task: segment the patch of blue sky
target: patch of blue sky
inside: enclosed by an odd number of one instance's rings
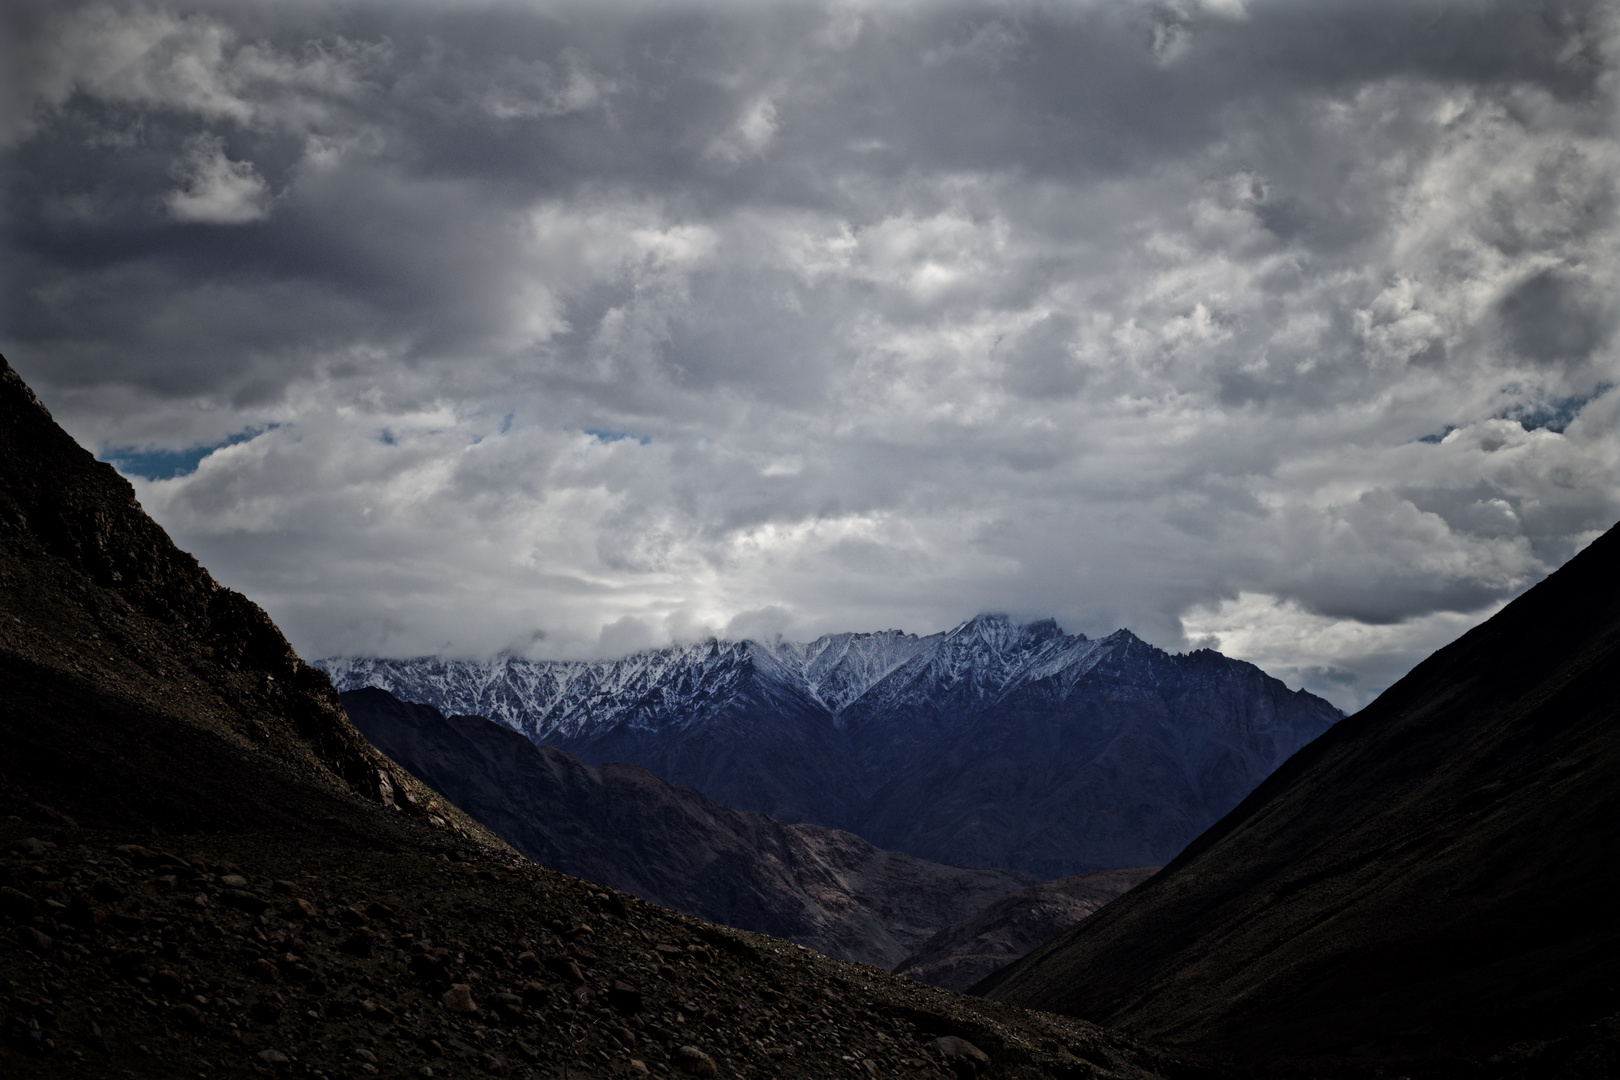
[[[174,450],[156,447],[132,447],[110,448],[101,453],[100,460],[111,464],[122,474],[147,480],[167,480],[190,475],[196,471],[204,459],[217,450],[248,441],[281,425],[271,424],[264,427],[250,428],[227,437],[223,440]]]
[[[1589,394],[1574,395],[1546,402],[1537,402],[1517,407],[1504,412],[1501,418],[1517,420],[1526,431],[1542,429],[1562,434],[1587,403],[1613,389],[1614,383],[1599,383]]]
[[[1526,431],[1545,430],[1561,435],[1586,404],[1614,389],[1615,383],[1598,383],[1591,392],[1552,400],[1527,403],[1511,407],[1496,415],[1494,419],[1506,419],[1518,422]],[[1442,431],[1420,437],[1416,442],[1439,445],[1456,427],[1448,424]]]
[[[390,429],[384,428],[378,434],[378,440],[385,445],[392,446],[397,444],[397,438]]]
[[[600,429],[584,428],[583,432],[606,444],[626,440],[634,440],[640,445],[648,445],[651,441],[651,437],[643,435],[639,436],[626,432]]]

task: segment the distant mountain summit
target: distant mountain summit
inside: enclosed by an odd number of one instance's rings
[[[896,631],[828,635],[809,643],[713,640],[646,651],[613,662],[332,658],[316,662],[342,692],[371,686],[451,714],[483,715],[589,762],[629,761],[732,807],[854,831],[877,845],[943,863],[1005,867],[1045,877],[1166,861],[1234,805],[1292,753],[1326,730],[1343,715],[1320,697],[1289,689],[1254,666],[1207,650],[1171,656],[1123,629],[1099,640],[1066,633],[1051,619],[1021,625],[1002,615],[980,615],[949,631],[921,637]]]

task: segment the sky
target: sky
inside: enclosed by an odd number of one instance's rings
[[[304,655],[605,657],[706,635],[798,638],[846,630],[940,631],[982,611],[1042,618],[1095,637],[1123,626],[1169,651],[1216,647],[1351,710],[1562,563],[1620,518],[1620,292],[1616,279],[1620,16],[1603,2],[1126,0],[1031,3],[432,3],[415,0],[191,4],[9,3],[0,47],[0,349],[78,441],[129,475],[145,508],[224,582],[260,602]]]

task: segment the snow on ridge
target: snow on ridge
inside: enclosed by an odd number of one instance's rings
[[[931,644],[943,638],[943,633],[920,638],[894,629],[870,633],[843,633],[824,636],[806,644],[780,642],[768,647],[785,663],[796,666],[810,693],[836,716],[874,684]]]
[[[982,614],[937,637],[860,697],[860,711],[864,714],[916,707],[939,707],[949,703],[958,707],[983,706],[1003,697],[1035,659],[1052,651],[1054,643],[1087,641],[1083,635],[1066,635],[1051,618],[1020,625],[1003,614]]]
[[[539,742],[566,742],[621,725],[642,729],[687,728],[754,687],[773,700],[808,698],[824,707],[841,726],[841,716],[859,702],[863,713],[894,708],[989,704],[1019,687],[1056,677],[1065,692],[1119,645],[1140,640],[1124,630],[1097,641],[1066,633],[1051,618],[1020,625],[1004,615],[981,614],[943,633],[919,636],[896,630],[825,635],[808,643],[707,640],[652,649],[607,661],[535,661],[508,655],[485,660],[407,659],[328,657],[311,663],[328,674],[339,692],[374,686],[409,701],[431,705],[443,712],[486,716]]]

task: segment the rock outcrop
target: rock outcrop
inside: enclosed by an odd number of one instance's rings
[[[63,432],[12,368],[0,357],[0,543],[4,548],[4,587],[11,598],[12,617],[0,621],[0,648],[16,668],[10,696],[39,681],[91,677],[118,688],[119,693],[240,745],[256,747],[299,771],[389,805],[401,776],[352,729],[325,674],[303,664],[267,615],[249,599],[221,585],[142,511],[129,483]]]

